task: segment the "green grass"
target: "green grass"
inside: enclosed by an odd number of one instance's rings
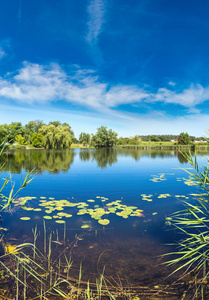
[[[142,141],[137,144],[119,145],[115,145],[114,148],[130,148],[132,147],[154,149],[164,149],[168,148],[177,149],[193,149],[195,145],[196,150],[197,149],[205,149],[209,148],[209,145],[207,144],[194,144],[184,145],[180,145],[176,142],[160,142]]]

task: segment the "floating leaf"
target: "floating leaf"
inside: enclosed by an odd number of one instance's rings
[[[56,210],[60,210],[60,211],[64,209],[61,207],[56,207]]]
[[[107,225],[111,222],[107,219],[101,219],[97,221],[99,222],[98,223],[102,225]]]
[[[54,222],[62,224],[63,223],[65,223],[65,221],[63,220],[57,220]]]
[[[80,227],[83,229],[91,228],[91,225],[89,224],[85,224]]]
[[[52,217],[50,216],[43,216],[44,219],[52,219]]]
[[[66,214],[65,217],[68,218],[72,217],[72,214]]]
[[[28,220],[30,220],[30,217],[22,217],[19,219],[27,221]]]

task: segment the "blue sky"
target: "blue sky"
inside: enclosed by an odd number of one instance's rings
[[[0,124],[19,120],[24,124],[31,120],[40,119],[47,123],[54,120],[69,123],[77,136],[81,131],[93,133],[102,125],[117,131],[121,137],[147,134],[177,134],[187,131],[190,135],[204,136],[209,123],[209,20],[208,16],[209,2],[205,0],[178,0],[174,1],[162,0],[67,0],[38,0],[34,1],[22,0],[0,0]]]

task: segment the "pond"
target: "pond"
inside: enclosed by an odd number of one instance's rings
[[[182,153],[176,151],[124,149],[73,149],[64,151],[24,150],[9,151],[2,159],[6,161],[1,173],[1,178],[5,178],[10,170],[17,190],[26,173],[34,169],[34,179],[19,193],[10,213],[3,213],[1,223],[4,239],[8,244],[34,243],[35,230],[37,234],[36,244],[39,250],[48,253],[49,241],[53,250],[50,255],[56,262],[62,252],[73,262],[70,272],[72,278],[78,278],[82,263],[82,280],[94,282],[99,275],[104,274],[107,282],[117,287],[130,288],[165,285],[173,282],[178,278],[178,274],[167,277],[174,269],[162,266],[163,259],[162,255],[173,250],[168,244],[180,239],[180,235],[166,224],[166,218],[172,213],[182,208],[182,200],[193,201],[193,193],[197,192],[197,187],[192,185],[184,168],[190,167]],[[200,164],[204,161],[201,153],[198,157]],[[9,193],[10,188],[6,188],[4,193]]]

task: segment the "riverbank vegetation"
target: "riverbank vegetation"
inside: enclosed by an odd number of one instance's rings
[[[2,143],[5,139],[10,146],[10,148],[25,149],[37,148],[50,149],[65,149],[78,147],[81,148],[91,147],[98,148],[106,147],[110,148],[115,147],[135,147],[145,149],[173,149],[181,147],[183,149],[206,148],[208,144],[206,138],[190,136],[186,133],[183,132],[178,135],[137,135],[133,137],[118,137],[118,134],[114,131],[104,126],[97,128],[97,132],[95,134],[91,133],[81,132],[78,139],[76,138],[70,125],[66,123],[62,123],[59,121],[52,121],[46,124],[39,120],[35,121],[31,121],[24,125],[19,122],[13,122],[10,124],[4,124],[0,125],[0,143]]]
[[[200,168],[198,164],[196,156],[195,156],[194,160],[191,154],[183,154],[192,167],[184,170],[189,174],[189,180],[198,187],[197,194],[193,194],[197,199],[191,202],[183,201],[183,209],[172,214],[171,216],[167,217],[167,224],[174,227],[177,231],[181,233],[181,239],[175,244],[177,248],[176,252],[166,254],[165,256],[174,257],[167,261],[168,266],[180,264],[172,274],[183,269],[184,271],[182,278],[189,278],[190,282],[190,289],[193,285],[194,291],[194,295],[193,299],[208,299],[209,293],[208,288],[209,268],[208,264],[209,256],[209,229],[208,225],[209,219],[209,158],[206,159],[206,163]]]

